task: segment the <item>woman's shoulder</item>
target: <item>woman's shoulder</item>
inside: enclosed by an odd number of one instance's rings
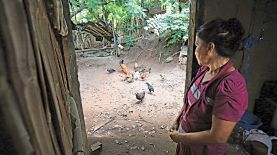
[[[244,77],[237,71],[239,70],[236,70],[234,71],[227,76],[220,82],[219,86],[218,86],[220,90],[227,91],[227,92],[246,91],[246,83]]]

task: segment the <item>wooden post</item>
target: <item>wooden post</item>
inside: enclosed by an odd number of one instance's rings
[[[191,1],[190,10],[190,17],[189,30],[188,47],[188,51],[187,62],[186,73],[185,92],[186,92],[188,88],[192,78],[195,75],[198,68],[199,67],[197,63],[196,59],[194,55],[194,45],[196,34],[197,28],[202,24],[203,18],[203,12],[204,0],[194,0],[196,1]]]

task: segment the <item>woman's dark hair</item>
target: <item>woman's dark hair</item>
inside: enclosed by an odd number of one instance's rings
[[[239,48],[244,34],[244,30],[240,22],[235,18],[231,18],[227,20],[219,19],[217,19],[213,20],[201,26],[197,34],[198,37],[203,40],[207,43],[213,42],[215,45],[216,50],[219,55],[226,57],[232,57]]]

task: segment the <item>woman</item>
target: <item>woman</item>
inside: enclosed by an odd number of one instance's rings
[[[201,66],[196,76],[192,79],[192,83],[188,91],[185,96],[184,105],[179,115],[173,124],[169,133],[171,138],[174,142],[178,143],[176,151],[176,155],[222,155],[226,154],[227,148],[226,142],[236,124],[240,120],[248,105],[248,95],[245,81],[242,76],[234,67],[230,59],[239,48],[244,32],[242,25],[237,19],[233,18],[228,20],[219,19],[213,20],[201,26],[197,34],[195,43],[196,47],[195,53],[197,61]]]

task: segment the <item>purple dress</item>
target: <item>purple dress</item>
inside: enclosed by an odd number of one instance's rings
[[[224,74],[229,68],[233,66],[232,62],[230,60],[228,63],[221,67],[220,72],[214,77],[210,80],[205,82],[201,82],[207,70],[207,67],[201,67],[198,71],[197,75],[193,78],[192,83],[186,95],[184,108],[181,116],[179,122],[179,132],[187,132],[185,133],[203,131],[211,129],[212,121],[212,115],[215,115],[217,118],[228,121],[237,122],[239,121],[246,109],[248,105],[248,95],[245,81],[242,75],[236,70],[231,72],[220,81],[217,87],[212,87],[215,88],[208,91],[212,91],[213,97],[207,95],[207,88],[217,79],[226,74]],[[193,144],[185,145],[179,142],[176,151],[176,155],[222,155],[226,154],[227,148],[227,144],[209,144],[205,145],[201,144]]]

